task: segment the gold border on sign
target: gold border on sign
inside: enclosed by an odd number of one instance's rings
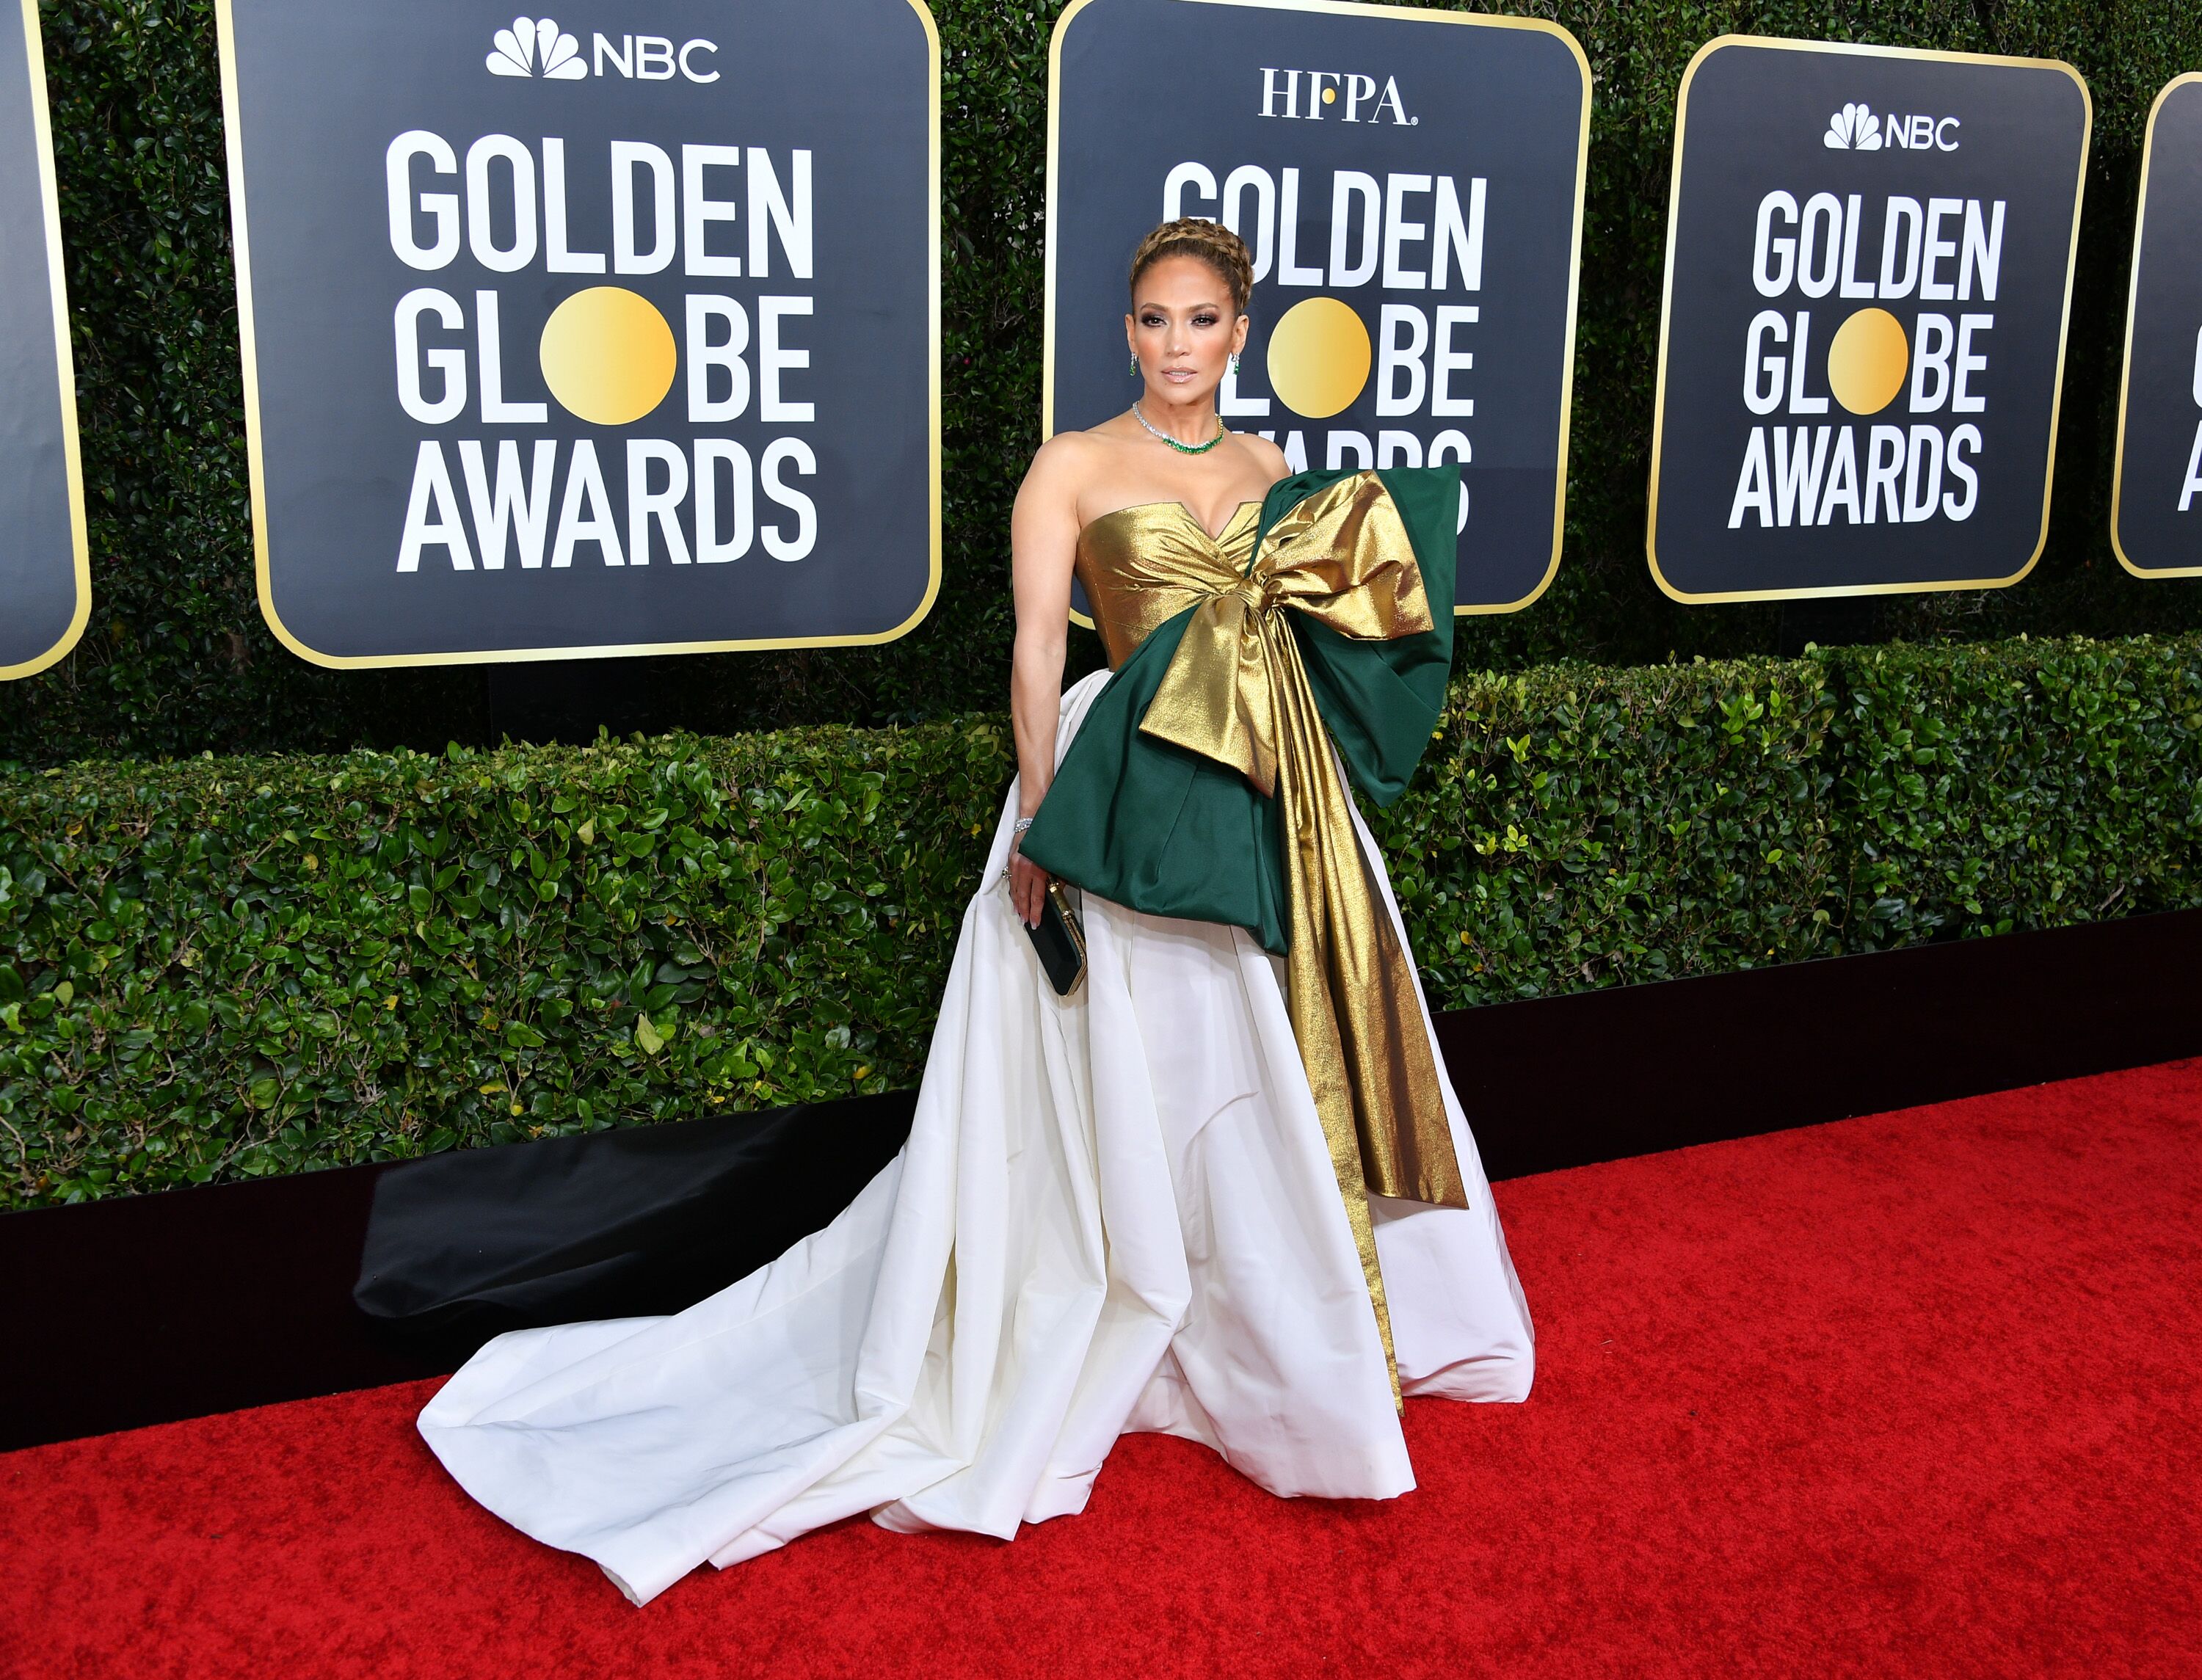
[[[2202,84],[2202,72],[2188,72],[2174,78],[2155,96],[2146,122],[2138,202],[2136,206],[2128,287],[2128,304],[2116,425],[2112,499],[2110,522],[2111,542],[2116,557],[2125,570],[2139,579],[2164,579],[2202,575],[2202,566],[2146,568],[2136,564],[2124,552],[2119,533],[2127,428],[2127,414],[2142,242],[2145,227],[2149,175],[2158,114],[2174,91],[2185,85]]]
[[[35,0],[21,0],[29,95],[38,167],[55,339],[61,428],[68,496],[76,604],[68,627],[53,644],[33,658],[12,665],[0,665],[0,681],[27,677],[46,669],[67,656],[77,644],[88,621],[91,598],[86,518],[77,423],[75,384],[41,34]]]
[[[1858,44],[1801,40],[1730,33],[1710,39],[1694,54],[1680,82],[1676,109],[1646,537],[1646,557],[1654,581],[1663,592],[1678,603],[1694,604],[1929,592],[2011,587],[2025,578],[2038,562],[2046,545],[2073,280],[2080,231],[2080,214],[2092,139],[2093,101],[2086,82],[2075,68],[2065,61]],[[2060,71],[2070,77],[2082,99],[2083,126],[2075,177],[2038,538],[2031,556],[2016,572],[1999,578],[1691,593],[1675,587],[1662,572],[1655,549],[1676,233],[1689,89],[1699,68],[1717,49],[1737,46],[1975,64],[1995,64]]]
[[[283,624],[274,607],[270,584],[265,485],[250,261],[233,0],[215,0],[227,152],[257,591],[262,616],[281,645],[309,663],[333,669],[374,669],[876,645],[895,640],[916,628],[935,604],[942,582],[942,415],[940,327],[940,47],[938,30],[926,0],[906,0],[924,30],[927,50],[927,297],[929,541],[929,577],[924,596],[910,616],[892,629],[871,634],[636,643],[370,656],[339,656],[323,653],[307,645]]]
[[[1510,603],[1455,607],[1456,617],[1509,613],[1530,606],[1549,588],[1558,569],[1563,542],[1582,237],[1593,80],[1585,51],[1571,32],[1557,24],[1540,18],[1432,11],[1346,0],[1186,0],[1186,3],[1229,5],[1528,31],[1552,36],[1564,43],[1578,64],[1581,87],[1559,424],[1551,551],[1544,575],[1528,592]],[[1052,31],[1050,48],[1047,153],[1045,222],[1042,441],[1053,437],[1057,291],[1056,210],[1059,169],[1060,66],[1063,44],[1071,22],[1097,0],[1072,0]],[[1093,628],[1090,616],[1073,610],[1071,619],[1084,628]]]

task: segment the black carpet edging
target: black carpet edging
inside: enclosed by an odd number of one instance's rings
[[[824,1223],[901,1144],[914,1099],[904,1093],[443,1155],[397,1168],[371,1165],[0,1215],[0,1276],[11,1280],[3,1321],[10,1377],[0,1388],[0,1451],[445,1373],[496,1329],[541,1318],[670,1311],[743,1273]],[[1491,1177],[1498,1180],[2202,1054],[2202,910],[1506,1004],[1440,1015],[1436,1029]]]

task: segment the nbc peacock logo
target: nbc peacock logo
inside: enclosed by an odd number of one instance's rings
[[[1822,141],[1827,149],[1873,151],[1881,150],[1884,143],[1880,120],[1861,102],[1846,104],[1831,117]]]
[[[555,19],[519,16],[508,27],[497,29],[492,38],[493,50],[486,56],[486,68],[493,75],[572,80],[586,79],[590,70],[575,35],[561,31]]]

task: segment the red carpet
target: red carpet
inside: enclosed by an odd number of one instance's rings
[[[2202,1675],[2202,1400],[2195,1323],[2202,1297],[2202,1062],[2191,1062],[1525,1180],[1498,1192],[1540,1333],[1538,1390],[1520,1408],[1412,1403],[1406,1424],[1422,1488],[1387,1506],[1275,1501],[1188,1443],[1134,1436],[1109,1461],[1087,1515],[1029,1529],[1013,1546],[962,1537],[898,1537],[852,1523],[722,1575],[705,1571],[638,1612],[585,1562],[538,1547],[470,1506],[443,1479],[409,1427],[427,1385],[357,1394],[34,1450],[0,1459],[0,1671],[34,1677],[924,1675]]]

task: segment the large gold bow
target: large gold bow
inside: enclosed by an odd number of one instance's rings
[[[1265,796],[1275,792],[1278,763],[1277,651],[1290,639],[1276,610],[1287,606],[1357,640],[1387,640],[1429,631],[1432,622],[1418,566],[1397,509],[1374,475],[1363,475],[1304,499],[1271,527],[1245,577],[1209,597],[1196,609],[1142,723],[1142,730],[1241,770]]]
[[[1289,902],[1287,1007],[1364,1270],[1388,1360],[1392,1360],[1390,1327],[1367,1201],[1369,1193],[1458,1207],[1468,1203],[1410,962],[1363,859],[1348,793],[1286,611],[1300,612],[1352,639],[1389,640],[1431,630],[1432,620],[1414,550],[1397,508],[1375,474],[1359,474],[1304,499],[1269,528],[1245,575],[1204,591],[1141,723],[1141,730],[1235,769],[1279,804],[1285,820],[1285,876]]]

